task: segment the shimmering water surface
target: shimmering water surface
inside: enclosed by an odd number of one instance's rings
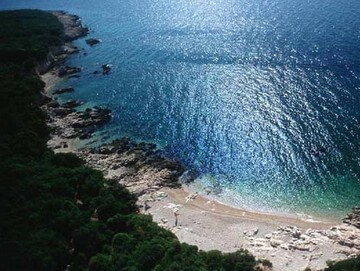
[[[66,83],[76,87],[76,92],[65,97],[77,98],[109,107],[114,110],[115,117],[111,124],[104,128],[103,133],[112,136],[130,135],[138,139],[155,141],[166,147],[166,153],[202,173],[193,187],[210,186],[221,193],[220,199],[244,208],[268,211],[340,217],[360,201],[360,0],[111,0],[104,1],[94,0],[53,1],[43,0],[0,0],[0,7],[4,9],[23,8],[62,9],[80,15],[93,32],[90,36],[97,37],[103,41],[100,45],[89,48],[82,39],[76,43],[86,49],[87,55],[74,55],[70,60],[71,65],[84,67],[80,78]],[[111,74],[106,76],[92,74],[104,63],[111,63],[113,67]]]

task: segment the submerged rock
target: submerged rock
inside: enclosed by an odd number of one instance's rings
[[[60,94],[73,92],[75,91],[73,87],[67,87],[65,88],[58,89],[54,91],[53,90],[53,94]]]
[[[104,76],[105,75],[109,74],[109,73],[111,70],[111,65],[109,64],[105,64],[103,65],[102,66]]]
[[[69,100],[61,105],[63,106],[61,107],[70,108],[74,108],[79,106],[83,104],[83,102],[79,100]]]
[[[89,38],[85,40],[88,45],[93,46],[101,42],[99,39],[93,38]]]

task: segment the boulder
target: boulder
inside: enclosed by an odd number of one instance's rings
[[[85,40],[88,45],[93,46],[101,42],[99,39],[93,38],[89,38]]]

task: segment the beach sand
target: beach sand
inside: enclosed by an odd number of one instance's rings
[[[144,195],[142,200],[146,201],[147,209],[144,213],[152,215],[154,220],[160,225],[174,232],[181,242],[185,242],[197,246],[203,250],[219,250],[225,252],[232,252],[242,248],[248,250],[260,259],[269,259],[273,264],[273,271],[288,271],[303,270],[309,266],[312,270],[319,270],[325,268],[327,260],[339,260],[348,257],[350,252],[329,238],[332,233],[331,227],[336,228],[335,222],[309,222],[294,218],[277,215],[251,212],[225,205],[220,203],[192,193],[185,186],[180,189],[163,188],[150,198]],[[176,211],[178,222],[176,227],[174,212]]]

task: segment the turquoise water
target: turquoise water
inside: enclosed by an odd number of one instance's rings
[[[164,146],[167,154],[201,173],[194,187],[212,186],[223,201],[245,208],[269,212],[300,213],[319,216],[341,217],[353,206],[360,203],[360,0],[271,0],[158,0],[58,1],[32,0],[22,1],[2,0],[0,5],[2,9],[22,8],[62,9],[80,15],[93,31],[90,36],[97,37],[103,41],[100,45],[89,48],[82,40],[75,42],[88,53],[72,56],[69,64],[83,67],[80,79],[71,79],[67,84],[74,86],[77,92],[67,96],[110,107],[114,112],[115,118],[101,133],[111,137],[129,135],[138,139],[155,141]],[[113,64],[112,73],[106,76],[92,74],[104,63]]]

